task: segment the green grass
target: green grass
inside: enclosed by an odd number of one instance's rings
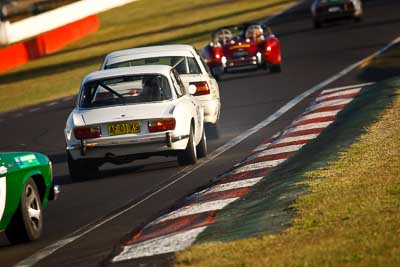
[[[168,1],[158,0],[143,0],[105,12],[99,15],[101,26],[99,31],[65,48],[57,53],[31,62],[24,66],[0,75],[0,112],[9,110],[77,93],[81,79],[87,74],[98,69],[105,54],[115,50],[157,44],[182,43],[193,44],[200,49],[208,41],[211,31],[219,27],[251,21],[263,18],[283,9],[296,0],[196,0],[190,1],[172,0]]]
[[[338,120],[333,124],[317,139],[303,148],[301,152],[275,171],[249,192],[244,199],[234,203],[217,214],[217,224],[206,229],[199,238],[198,243],[185,251],[177,254],[175,261],[176,266],[350,266],[400,266],[400,93],[400,79],[396,78],[364,89],[359,97],[338,115]],[[380,68],[388,65],[393,55],[399,52],[397,48],[375,62],[369,67]]]

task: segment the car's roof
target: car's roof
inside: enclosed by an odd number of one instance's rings
[[[189,45],[177,44],[179,45],[170,45],[150,46],[144,47],[134,48],[123,50],[115,51],[108,54],[107,53],[107,58],[110,57],[122,56],[127,55],[139,53],[161,52],[171,51],[169,52],[171,52],[179,50],[188,51],[193,51],[193,46]]]
[[[90,73],[83,79],[83,83],[89,82],[89,81],[101,79],[106,78],[110,78],[119,76],[134,75],[156,74],[160,74],[168,77],[170,72],[172,68],[171,66],[163,65],[144,65],[146,66],[141,66],[127,67],[111,69],[106,70],[102,70]]]
[[[142,47],[116,51],[110,53],[106,55],[106,60],[109,61],[113,58],[120,57],[129,56],[137,54],[150,53],[160,53],[164,52],[166,53],[171,52],[169,53],[174,53],[174,56],[179,51],[182,53],[188,53],[184,55],[186,55],[194,50],[193,46],[189,45],[178,44],[176,45],[168,45],[152,46]],[[107,64],[109,64],[108,61]]]
[[[156,50],[152,51],[140,52],[135,51],[133,52],[134,53],[115,56],[111,56],[107,58],[107,62],[106,63],[107,65],[111,65],[116,63],[125,62],[130,60],[134,60],[147,58],[160,57],[169,57],[173,56],[180,57],[193,57],[193,55],[190,50],[182,50],[184,49],[179,50],[175,50],[160,51]]]

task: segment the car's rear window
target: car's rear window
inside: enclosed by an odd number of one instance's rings
[[[136,75],[132,76],[125,76],[102,79],[87,82],[83,87],[80,95],[79,106],[82,108],[91,108],[108,106],[126,104],[132,104],[147,103],[167,100],[172,97],[170,87],[167,78],[161,75]]]
[[[151,65],[167,65],[173,67],[177,70],[179,74],[202,74],[199,66],[194,57],[190,57],[174,56],[169,56],[167,57],[151,57],[143,59],[138,59],[125,61],[112,64],[106,66],[105,69],[112,69],[117,68],[134,66]]]

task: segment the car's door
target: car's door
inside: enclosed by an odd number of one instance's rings
[[[174,68],[171,72],[171,78],[173,82],[173,85],[175,89],[177,94],[178,102],[180,113],[185,113],[179,115],[186,117],[188,125],[187,131],[189,131],[191,117],[194,119],[195,127],[194,132],[196,143],[197,144],[200,140],[203,129],[204,112],[202,107],[199,101],[194,97],[188,93],[177,71]]]
[[[2,220],[6,205],[6,178],[7,168],[4,166],[0,166],[0,226],[2,221]]]

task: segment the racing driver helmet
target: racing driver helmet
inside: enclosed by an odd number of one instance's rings
[[[264,36],[263,33],[264,33],[263,29],[261,25],[250,25],[246,30],[245,34],[246,38],[250,39],[250,40],[259,42],[264,40]]]

